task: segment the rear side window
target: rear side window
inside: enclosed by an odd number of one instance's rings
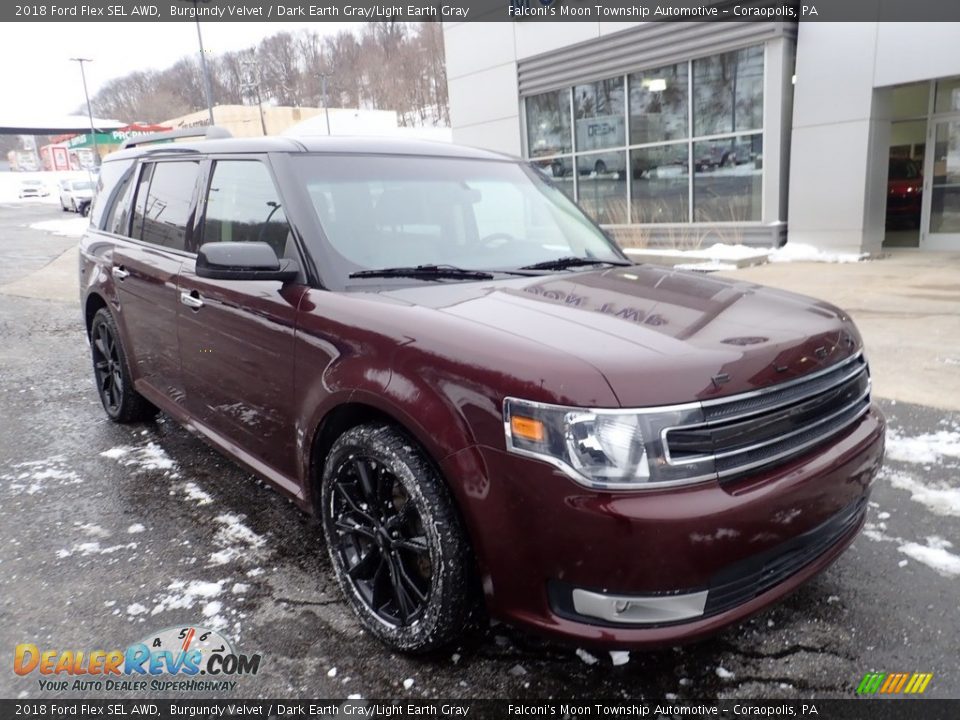
[[[108,221],[105,225],[103,219],[114,213],[117,205],[122,204],[122,199],[129,182],[130,171],[133,165],[133,160],[122,160],[103,163],[97,183],[91,213],[91,223],[94,227],[113,232]]]
[[[296,254],[291,234],[279,196],[268,169],[263,163],[255,160],[225,160],[215,162],[207,196],[202,242],[268,242],[279,258],[294,258]]]
[[[155,162],[149,181],[148,190],[144,186],[145,171],[138,188],[133,235],[145,242],[177,250],[184,250],[186,243],[186,231],[193,209],[194,192],[199,174],[199,163],[194,161]],[[137,229],[139,223],[141,228],[138,236]]]

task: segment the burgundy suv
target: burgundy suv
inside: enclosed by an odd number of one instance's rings
[[[160,410],[205,436],[212,445],[270,481],[321,520],[337,580],[364,627],[397,650],[425,651],[453,641],[482,613],[580,644],[630,648],[694,639],[758,612],[827,567],[852,542],[864,520],[868,495],[883,454],[884,420],[871,402],[869,372],[857,331],[846,313],[823,302],[740,282],[633,263],[547,178],[524,163],[489,152],[442,144],[370,139],[212,139],[159,144],[143,138],[105,160],[90,228],[81,241],[81,295],[98,390],[107,415],[119,422],[144,421]]]

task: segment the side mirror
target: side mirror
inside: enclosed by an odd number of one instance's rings
[[[212,279],[235,280],[272,280],[287,282],[297,278],[299,270],[295,261],[287,259],[279,260],[273,248],[265,242],[213,242],[202,245],[199,249],[195,267],[197,276]]]

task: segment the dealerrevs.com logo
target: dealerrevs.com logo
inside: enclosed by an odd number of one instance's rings
[[[39,689],[46,691],[108,691],[113,692],[176,691],[233,691],[237,685],[235,677],[258,674],[262,658],[260,654],[240,654],[235,651],[231,642],[218,631],[198,626],[164,628],[128,646],[125,650],[72,650],[42,649],[34,643],[17,644],[14,654],[14,672],[20,676],[38,676]]]

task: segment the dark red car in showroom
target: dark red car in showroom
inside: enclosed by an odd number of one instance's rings
[[[921,220],[923,180],[921,163],[915,159],[905,158],[890,158],[888,168],[888,191],[886,209],[886,224],[887,228],[902,227],[919,227]]]
[[[642,647],[695,639],[758,612],[823,570],[851,544],[864,520],[869,492],[883,455],[884,419],[871,403],[869,371],[858,332],[846,313],[826,303],[742,282],[632,263],[574,203],[530,165],[490,152],[444,144],[380,139],[310,138],[227,139],[212,129],[207,139],[159,144],[142,138],[106,159],[80,260],[81,299],[100,399],[109,417],[119,422],[145,421],[161,409],[282,490],[321,520],[337,582],[365,628],[392,647],[415,653],[455,641],[482,613],[558,638],[607,647]]]

